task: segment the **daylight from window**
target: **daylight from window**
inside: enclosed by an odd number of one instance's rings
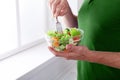
[[[16,4],[15,0],[0,0],[0,54],[4,53],[10,50],[14,49],[18,46],[17,41],[17,29],[16,14]]]
[[[19,49],[20,48],[24,46],[40,40],[43,36],[42,32],[41,31],[45,29],[47,24],[46,23],[46,14],[49,14],[45,12],[47,7],[47,5],[46,0],[42,1],[43,0],[0,0],[0,56],[4,54],[13,50]]]

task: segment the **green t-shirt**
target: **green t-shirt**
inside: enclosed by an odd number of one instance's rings
[[[78,22],[79,28],[83,29],[84,31],[84,37],[80,44],[80,45],[84,45],[88,47],[89,49],[99,51],[119,52],[120,52],[120,0],[84,0],[84,2],[79,12],[78,18]],[[92,63],[84,61],[78,61],[78,80],[120,80],[120,69],[116,69],[111,67],[100,64]]]

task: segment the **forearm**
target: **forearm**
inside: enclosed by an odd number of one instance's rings
[[[78,17],[74,15],[71,10],[70,8],[70,6],[67,14],[63,16],[63,20],[66,25],[66,26],[71,28],[74,27],[78,27],[77,18]]]
[[[96,63],[104,64],[105,65],[113,67],[118,68],[120,69],[120,52],[103,52],[95,51],[91,51],[90,53],[91,55],[89,57],[89,61]]]

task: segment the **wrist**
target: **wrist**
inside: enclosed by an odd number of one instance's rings
[[[86,61],[92,62],[96,62],[97,58],[96,60],[96,53],[94,51],[90,50],[86,53]]]
[[[70,15],[73,15],[72,11],[69,5],[68,6],[67,13],[62,17],[65,18],[72,16]]]
[[[74,27],[78,27],[77,18],[78,17],[73,14],[71,9],[69,7],[69,11],[68,9],[67,15],[66,13],[62,18],[67,27],[71,27],[70,28]]]

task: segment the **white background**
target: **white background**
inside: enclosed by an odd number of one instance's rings
[[[0,0],[0,54],[1,54],[16,48],[17,46],[18,48],[18,44],[17,41],[18,43],[17,36],[17,21],[16,17],[17,19],[16,12],[16,0]]]
[[[44,0],[19,0],[20,12],[20,27],[21,31],[20,29],[21,33],[21,44],[24,45],[37,40],[41,38],[42,34],[41,36],[41,31],[45,29],[43,28],[45,28],[47,23],[46,20],[47,13],[45,12],[46,10],[45,1],[47,0],[42,1]]]

